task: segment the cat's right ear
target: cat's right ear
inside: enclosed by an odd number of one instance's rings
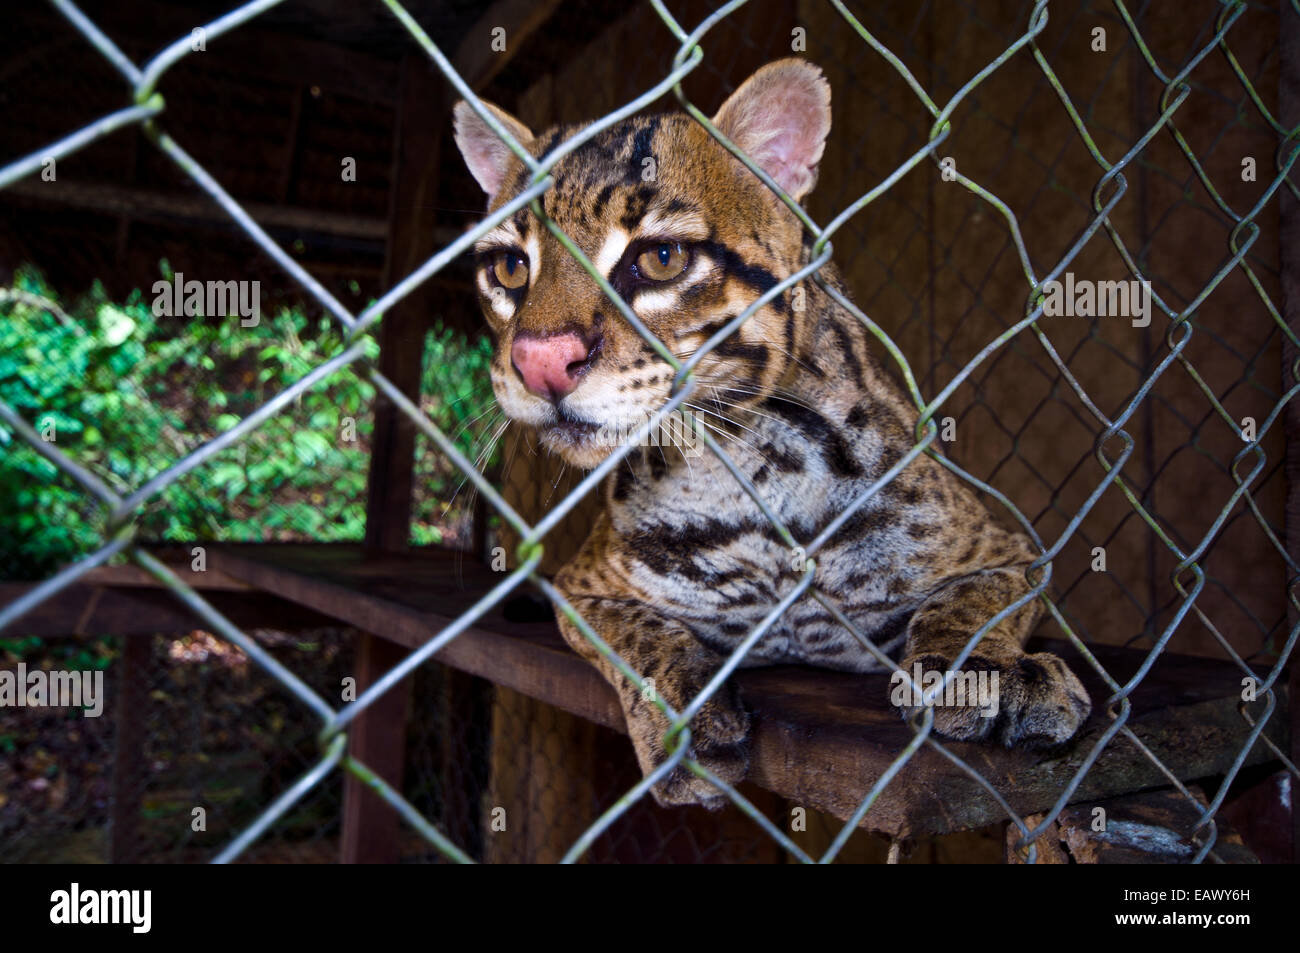
[[[798,202],[815,186],[817,169],[831,125],[830,88],[819,67],[798,58],[788,58],[765,65],[743,83],[712,118],[714,125],[754,160],[783,189]]]
[[[501,188],[508,170],[517,159],[510,149],[468,103],[462,100],[456,103],[454,110],[454,137],[471,173],[486,193],[490,207]],[[533,140],[533,133],[520,121],[494,105],[484,102],[483,106],[525,147]]]

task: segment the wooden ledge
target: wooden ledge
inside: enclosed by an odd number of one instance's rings
[[[789,800],[847,819],[912,736],[888,701],[888,676],[846,674],[793,666],[742,671],[738,676],[745,704],[755,716],[750,779]],[[426,548],[401,555],[368,553],[358,545],[324,544],[213,545],[209,546],[209,566],[245,583],[414,650],[432,638],[502,578],[467,554]],[[1165,653],[1132,696],[1134,710],[1128,725],[1180,780],[1210,777],[1228,770],[1249,733],[1236,708],[1241,686],[1240,672],[1228,663]],[[623,718],[612,689],[563,642],[553,622],[511,622],[499,605],[434,657],[441,662],[623,732]],[[881,794],[862,824],[872,831],[901,836],[971,829],[1008,819],[982,786],[941,754],[924,746]],[[1105,715],[1095,714],[1079,740],[1061,752],[1045,755],[953,742],[947,746],[993,785],[1022,816],[1050,808],[1106,726]],[[1132,744],[1120,736],[1110,742],[1070,801],[1082,803],[1168,784],[1165,776]],[[1096,658],[1121,684],[1137,670],[1146,655],[1140,650],[1095,646]],[[1102,686],[1068,644],[1035,639],[1036,647],[1058,652],[1081,675],[1095,702],[1104,696]],[[1285,720],[1277,713],[1268,725],[1268,735],[1281,744]],[[1266,746],[1257,743],[1246,764],[1270,760]]]

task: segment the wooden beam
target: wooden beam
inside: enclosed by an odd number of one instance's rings
[[[168,192],[106,184],[60,180],[56,189],[37,179],[29,177],[8,187],[0,196],[10,196],[32,201],[49,202],[141,220],[166,221],[181,219],[238,228],[228,213],[203,193]],[[382,219],[356,215],[280,205],[249,202],[241,203],[250,216],[266,229],[278,228],[379,241],[386,240],[389,224]]]
[[[137,565],[112,565],[96,567],[80,577],[79,584],[89,586],[160,588],[161,584],[150,572]],[[216,571],[191,572],[189,566],[172,564],[168,567],[190,586],[199,590],[253,591],[248,585]]]
[[[736,677],[753,720],[750,780],[791,802],[847,819],[913,736],[888,701],[888,678],[790,666],[744,670]],[[360,546],[213,546],[209,563],[235,577],[368,630],[410,649],[426,643],[502,577],[459,553],[435,550],[397,555],[369,556]],[[1192,780],[1226,772],[1250,732],[1235,709],[1240,697],[1240,671],[1220,661],[1164,653],[1135,692],[1129,726],[1179,779]],[[601,724],[623,731],[623,718],[612,689],[563,643],[553,622],[511,622],[500,606],[436,654],[435,659]],[[882,792],[863,822],[865,828],[897,837],[977,829],[1007,818],[981,785],[938,753],[924,746]],[[948,748],[983,775],[1022,815],[1050,808],[1109,724],[1098,712],[1073,744],[1059,751],[1039,753],[950,741]],[[1111,741],[1075,791],[1073,804],[1126,794],[1168,783],[1162,772],[1122,736]],[[1146,657],[1145,651],[1097,645],[1091,650],[1104,667],[1121,683],[1133,675]],[[1067,644],[1035,639],[1035,649],[1059,652],[1080,675],[1094,698],[1106,697],[1104,686]],[[1275,717],[1264,730],[1275,743],[1286,744],[1286,725]],[[1261,742],[1248,755],[1246,764],[1266,763],[1272,757]]]
[[[307,88],[299,86],[294,91],[288,134],[284,146],[284,154],[279,174],[276,192],[279,206],[286,207],[292,199],[292,192],[301,155],[302,119],[305,101],[309,95]]]
[[[287,31],[269,29],[255,20],[209,42],[208,49],[217,65],[294,86],[316,86],[357,99],[390,106],[397,96],[398,72],[392,61],[355,51],[336,43],[303,37]],[[156,35],[162,31],[172,39],[188,35],[194,27],[203,26],[213,18],[180,5],[146,0],[133,0],[129,3],[111,2],[82,4],[85,13],[141,65],[144,57],[156,52]],[[141,40],[141,21],[149,23],[148,40]],[[391,16],[381,9],[380,15]]]
[[[184,634],[205,626],[205,622],[156,582],[118,586],[70,585],[5,628],[3,634],[13,636],[61,637],[104,633],[125,637],[158,634]],[[204,598],[235,625],[244,628],[277,628],[291,631],[338,624],[336,620],[264,592],[218,588],[203,592]],[[0,605],[9,605],[36,584],[4,583],[0,585]]]
[[[560,0],[496,0],[473,26],[468,29],[452,61],[457,71],[473,90],[479,91],[501,72],[532,34],[544,26],[560,5]],[[504,40],[504,49],[494,49],[494,45],[500,45],[499,36]],[[495,33],[499,28],[504,34]]]

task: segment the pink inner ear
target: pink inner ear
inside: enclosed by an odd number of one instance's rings
[[[460,145],[467,165],[473,175],[490,199],[494,197],[500,189],[510,157],[509,149],[485,126],[480,126],[466,133]]]
[[[454,107],[454,130],[455,140],[470,171],[488,196],[490,204],[502,187],[506,175],[514,158],[509,148],[463,100]],[[515,118],[490,105],[486,104],[510,133],[525,147],[532,139],[532,132]]]
[[[810,161],[805,147],[805,130],[780,132],[764,143],[754,157],[782,188],[789,192],[796,191],[810,175],[812,165],[815,160]]]
[[[825,138],[830,129],[826,92],[805,74],[797,74],[784,82],[771,83],[754,90],[747,98],[743,90],[737,95],[742,98],[728,118],[731,138],[755,160],[786,192],[797,198],[807,193],[815,182],[817,165],[823,153]]]

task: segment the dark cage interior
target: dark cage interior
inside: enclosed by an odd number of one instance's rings
[[[1297,627],[1294,485],[1297,294],[1300,10],[1290,3],[751,2],[457,2],[281,3],[225,31],[225,1],[64,3],[24,6],[0,39],[0,340],[0,490],[28,507],[0,581],[0,665],[104,670],[105,718],[53,709],[0,708],[0,859],[208,860],[226,850],[242,860],[553,861],[580,843],[585,861],[708,862],[1025,860],[1105,862],[1138,857],[1136,845],[1090,836],[1091,809],[1175,832],[1160,860],[1293,861],[1297,834],[1289,793],[1296,770],[1286,665]],[[1069,750],[1034,756],[930,738],[912,752],[913,730],[887,705],[886,679],[787,669],[744,672],[739,683],[757,720],[751,776],[725,811],[661,808],[633,790],[641,778],[613,695],[559,640],[546,599],[525,583],[464,615],[509,578],[553,574],[586,538],[600,499],[571,495],[583,480],[492,409],[470,259],[451,255],[367,327],[360,357],[346,357],[357,317],[482,220],[482,195],[450,137],[454,88],[430,51],[435,45],[471,91],[536,128],[595,120],[640,99],[646,112],[679,107],[673,91],[645,99],[689,50],[683,35],[716,14],[680,92],[707,117],[759,65],[793,53],[821,66],[832,89],[832,130],[806,212],[821,229],[858,204],[833,235],[834,260],[876,333],[879,362],[915,382],[937,430],[932,449],[966,473],[1010,524],[1021,514],[1047,557],[1051,616],[1038,631],[1086,678],[1094,717]],[[153,283],[170,274],[261,282],[262,312],[306,315],[246,343],[235,359],[137,378],[138,408],[81,396],[97,356],[37,387],[38,343],[126,314],[143,335]],[[1047,314],[1034,289],[1046,280],[1149,283],[1149,312],[1138,317]],[[148,329],[158,347],[111,370],[133,381],[173,343],[205,356],[239,330],[237,317],[211,313]],[[209,29],[141,97],[77,21],[82,15],[138,67],[202,25]],[[276,470],[276,436],[214,446],[231,427],[288,393],[278,411],[297,462]],[[91,442],[133,412],[174,414],[136,459]],[[66,437],[41,441],[41,413],[54,390],[72,391]],[[66,149],[66,137],[132,107],[117,129]],[[380,694],[366,689],[433,641],[438,647]],[[61,539],[57,563],[37,566],[16,543]],[[295,383],[332,360],[317,403]],[[77,499],[57,508],[35,506],[46,483]],[[37,589],[65,564],[89,569]],[[181,501],[204,515],[195,525],[176,518]],[[554,517],[537,550],[527,529]],[[264,231],[260,241],[231,213],[241,210]],[[357,417],[360,441],[338,436]]]

